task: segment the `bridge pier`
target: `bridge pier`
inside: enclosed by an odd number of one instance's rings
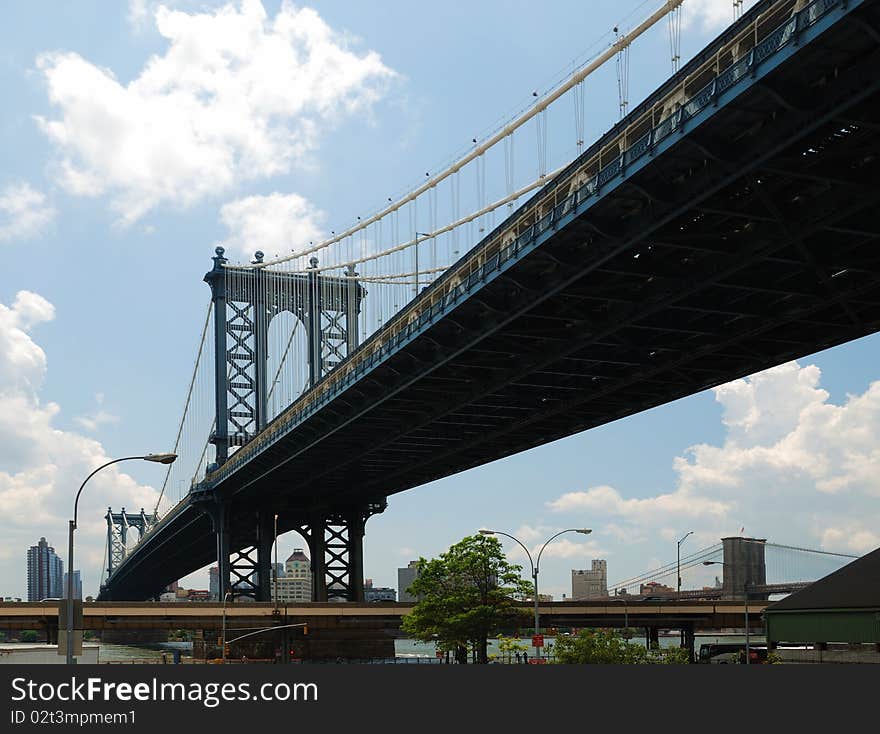
[[[227,501],[218,500],[205,506],[205,512],[210,516],[216,540],[216,555],[218,570],[218,594],[220,602],[224,600],[227,593],[231,591],[230,576],[231,567],[230,560],[230,505]]]
[[[695,638],[694,623],[687,623],[682,626],[682,640],[681,647],[688,649],[689,660],[690,664],[695,662]]]
[[[312,565],[313,589],[313,601],[325,602],[333,599],[357,602],[364,602],[363,569],[363,541],[367,518],[386,509],[386,500],[357,507],[339,508],[332,511],[314,511],[307,522],[301,525],[298,530],[305,539],[309,547]]]
[[[264,508],[257,512],[257,590],[256,601],[265,602],[272,602],[272,592],[271,588],[272,576],[272,566],[271,555],[274,542],[273,524],[275,515]]]

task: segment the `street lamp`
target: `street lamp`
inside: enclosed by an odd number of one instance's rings
[[[274,516],[274,564],[273,569],[274,605],[274,609],[278,611],[278,589],[277,585],[278,577],[278,548],[277,544],[278,534],[277,526],[278,522],[278,516],[277,512]]]
[[[226,658],[226,601],[233,595],[231,591],[227,591],[224,595],[222,611],[222,641],[221,656],[222,664],[225,664]]]
[[[593,530],[584,528],[577,529],[568,529],[560,531],[547,540],[541,548],[534,562],[528,549],[520,540],[513,536],[504,532],[484,529],[479,530],[480,535],[502,535],[513,540],[521,546],[529,559],[532,571],[533,582],[534,606],[534,619],[535,635],[539,634],[539,615],[538,578],[540,558],[544,550],[551,541],[563,534],[569,532],[574,532],[582,534],[590,534]],[[540,657],[540,648],[536,648],[536,657]]]
[[[749,588],[751,585],[751,579],[746,579],[744,583],[744,600],[745,636],[745,664],[750,664],[750,635],[748,610]],[[716,565],[723,565],[721,566],[733,565],[721,561],[703,561],[703,566]]]
[[[681,582],[680,569],[680,546],[689,535],[693,534],[693,531],[689,531],[686,535],[681,538],[677,543],[677,601],[680,597]]]
[[[178,456],[172,452],[119,458],[108,462],[100,466],[89,474],[83,482],[76,494],[73,513],[73,519],[69,521],[68,566],[66,637],[66,664],[76,664],[73,652],[73,581],[74,559],[74,532],[77,528],[78,502],[81,494],[87,482],[99,471],[113,464],[129,460],[141,460],[163,464],[172,464]]]

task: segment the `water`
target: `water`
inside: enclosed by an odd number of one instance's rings
[[[423,643],[409,639],[397,639],[395,643],[395,653],[397,658],[417,659],[421,662],[436,660],[436,646],[432,643]],[[701,644],[722,642],[727,643],[745,643],[745,635],[729,634],[696,634],[694,645],[697,654]],[[677,647],[680,643],[680,638],[678,634],[659,637],[660,648]],[[529,657],[534,657],[536,651],[531,646],[531,637],[517,638],[519,643],[526,647]],[[490,657],[501,655],[497,640],[489,640],[488,653]],[[750,644],[756,645],[765,643],[765,637],[756,635],[749,637]],[[643,636],[634,636],[628,641],[645,646],[647,639]],[[545,635],[545,640],[544,657],[549,646],[555,645],[555,638]]]
[[[191,661],[192,642],[170,642],[146,646],[117,645],[101,643],[99,649],[99,662],[117,664],[152,663],[163,663],[163,657],[168,664],[173,661],[172,652],[175,648],[180,651],[183,663]],[[395,655],[399,662],[437,663],[436,648],[433,643],[423,643],[410,639],[396,639],[395,644]],[[730,634],[706,634],[695,636],[695,649],[698,654],[701,644],[722,642],[733,643],[744,643],[745,639],[744,635]],[[659,637],[661,647],[675,647],[679,645],[679,635]],[[535,649],[531,647],[531,637],[520,637],[517,641],[524,646],[529,657],[534,657]],[[489,643],[488,652],[490,656],[501,656],[497,640],[491,639]],[[750,644],[763,644],[766,639],[762,636],[754,635],[750,637]],[[555,644],[555,637],[545,636],[545,657],[548,647]],[[644,646],[645,636],[634,636],[629,641]]]
[[[172,650],[180,650],[182,662],[188,662],[192,655],[192,642],[167,642],[154,645],[137,646],[109,644],[101,643],[99,647],[99,663],[131,664],[136,663],[161,663],[165,662],[172,663],[173,659]]]

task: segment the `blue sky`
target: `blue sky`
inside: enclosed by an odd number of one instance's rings
[[[95,2],[6,4],[0,26],[0,258],[0,596],[25,595],[25,549],[43,535],[63,553],[74,492],[91,469],[112,457],[171,449],[209,293],[201,279],[219,242],[242,258],[261,248],[271,255],[342,228],[406,190],[511,116],[613,40],[613,26],[628,30],[660,4],[635,0],[576,2],[316,3]],[[534,548],[563,527],[593,527],[590,538],[568,535],[549,546],[542,561],[541,591],[570,594],[570,571],[606,557],[611,582],[675,558],[675,540],[693,529],[684,551],[739,532],[797,545],[861,554],[877,546],[880,457],[874,441],[880,421],[879,340],[870,338],[390,498],[388,510],[368,522],[364,570],[379,585],[396,586],[396,568],[421,555],[431,557],[482,526],[513,533]],[[86,594],[96,592],[103,560],[105,507],[151,507],[162,479],[159,467],[131,462],[95,478],[83,495],[77,544]],[[629,98],[635,104],[670,72],[668,39],[662,23],[631,48]],[[730,0],[685,0],[681,49],[686,59],[733,18]],[[584,135],[588,143],[618,119],[618,80],[611,62],[587,82]],[[574,155],[570,102],[563,99],[550,124],[550,168]],[[517,148],[517,169],[524,182],[537,168],[532,136]],[[303,543],[292,533],[280,540],[280,556]],[[217,49],[236,49],[238,62],[226,66]],[[685,585],[704,583],[712,574],[685,577]],[[206,587],[205,572],[186,580]]]

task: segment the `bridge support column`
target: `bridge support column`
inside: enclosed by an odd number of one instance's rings
[[[384,510],[387,503],[383,500],[353,508],[340,508],[335,511],[315,512],[307,524],[300,527],[299,531],[308,542],[312,561],[313,587],[313,601],[325,601],[336,599],[355,602],[364,600],[363,557],[363,542],[366,521],[372,515]]]
[[[274,540],[274,514],[266,510],[259,510],[257,520],[257,578],[256,601],[265,602],[272,601],[272,590],[273,570],[271,556]]]
[[[214,316],[215,378],[215,430],[209,440],[216,446],[216,463],[219,467],[227,461],[229,447],[227,379],[226,375],[227,363],[227,306],[225,276],[223,266],[227,261],[222,247],[215,248],[214,267],[205,277],[212,290],[212,296]]]
[[[230,506],[228,502],[218,501],[205,508],[211,518],[216,539],[218,575],[218,590],[219,600],[223,601],[227,593],[231,591],[230,578]]]
[[[682,640],[681,647],[686,648],[688,652],[690,664],[695,662],[695,635],[693,622],[683,626],[682,633]]]

